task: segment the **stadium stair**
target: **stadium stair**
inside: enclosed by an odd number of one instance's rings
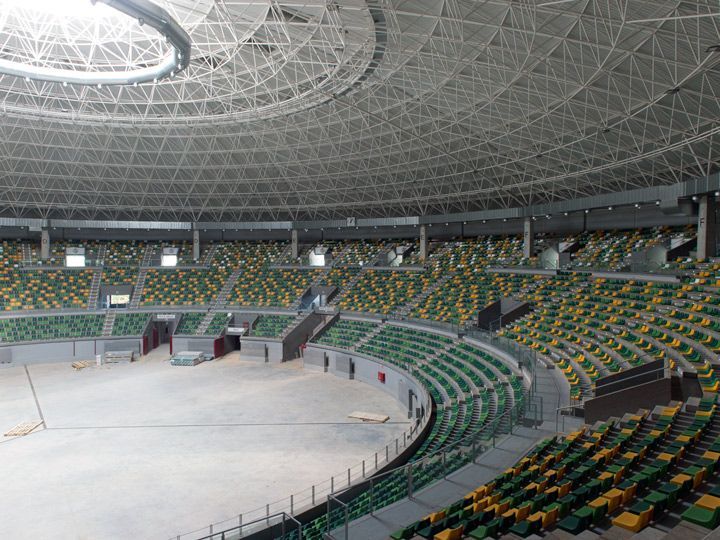
[[[144,266],[139,269],[133,290],[133,293],[129,304],[129,308],[133,309],[137,309],[143,296],[145,283],[148,271],[147,267]]]
[[[100,287],[103,273],[101,268],[96,268],[93,272],[92,282],[91,282],[87,308],[90,309],[97,309],[98,305],[100,291]]]
[[[116,316],[116,312],[113,310],[108,310],[105,317],[102,330],[102,336],[108,336],[112,335],[113,327],[115,322]]]

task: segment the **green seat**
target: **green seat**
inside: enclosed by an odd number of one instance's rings
[[[531,521],[526,519],[510,527],[509,532],[521,537],[525,538],[531,535],[539,532],[541,527],[541,521]]]
[[[497,534],[500,521],[499,519],[493,519],[493,520],[484,525],[482,525],[473,530],[468,533],[468,538],[476,540],[482,540],[489,537],[493,537]]]
[[[592,524],[595,513],[591,507],[587,506],[584,506],[565,518],[558,523],[559,528],[571,534],[576,535],[584,531]]]
[[[655,509],[654,511],[656,516],[663,512],[668,506],[669,499],[669,495],[658,491],[651,491],[643,500],[648,503],[652,505]]]
[[[682,514],[682,519],[709,529],[715,529],[720,523],[720,508],[713,511],[694,505]]]

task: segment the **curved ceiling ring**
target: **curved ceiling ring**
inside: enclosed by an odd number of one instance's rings
[[[44,66],[34,66],[21,62],[0,58],[0,74],[10,75],[30,80],[90,86],[119,85],[134,85],[150,82],[155,82],[172,76],[189,66],[191,51],[191,39],[178,22],[174,20],[166,10],[147,0],[91,0],[93,4],[100,2],[138,21],[140,25],[146,24],[158,31],[171,47],[171,51],[154,65],[126,71],[87,71],[63,69]]]

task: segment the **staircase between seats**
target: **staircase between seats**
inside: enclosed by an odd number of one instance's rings
[[[141,267],[139,270],[135,286],[134,285],[133,294],[129,306],[131,308],[138,308],[142,297],[145,281],[147,275],[148,269],[147,267]]]
[[[111,336],[116,316],[116,312],[113,310],[109,310],[106,315],[102,331],[102,336]]]

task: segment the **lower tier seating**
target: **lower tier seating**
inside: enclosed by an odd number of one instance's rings
[[[426,439],[412,456],[414,489],[419,489],[442,477],[445,472],[455,470],[468,463],[471,457],[468,452],[452,450],[444,459],[440,450],[460,448],[460,441],[470,446],[470,437],[481,439],[500,433],[508,433],[512,414],[521,407],[525,396],[521,379],[511,368],[476,345],[444,335],[404,326],[386,324],[379,327],[371,323],[340,319],[317,341],[327,339],[331,345],[340,346],[354,340],[353,348],[359,352],[381,359],[411,372],[426,388],[432,397],[435,405],[435,420]],[[349,519],[354,519],[395,502],[407,496],[407,474],[402,470],[377,480],[371,493],[367,486],[359,491],[348,504]],[[303,526],[303,539],[320,540],[327,528],[339,526],[344,516],[344,510],[337,509],[330,514],[330,524],[327,513]],[[297,538],[296,532],[285,536],[287,540]]]
[[[150,315],[147,313],[120,313],[115,316],[112,331],[112,336],[137,336],[141,335],[147,325]]]
[[[29,317],[0,318],[0,342],[21,342],[69,339],[101,336],[105,315],[87,314],[61,315]]]
[[[227,325],[228,318],[227,313],[223,312],[219,312],[214,314],[207,328],[203,333],[203,335],[207,335],[216,336],[220,335],[225,329]]]
[[[280,337],[282,333],[292,322],[295,318],[294,316],[286,315],[261,315],[256,321],[253,327],[250,336],[275,338]]]
[[[200,324],[207,314],[203,312],[190,312],[188,313],[183,313],[180,321],[174,332],[177,335],[195,335]]]
[[[315,343],[348,349],[352,347],[378,327],[377,323],[342,319],[335,323],[318,338],[314,340]]]
[[[652,538],[681,538],[687,534],[687,523],[709,532],[720,525],[720,426],[717,421],[716,395],[686,403],[675,403],[596,423],[564,436],[543,441],[511,468],[444,508],[439,508],[421,520],[396,531],[390,538],[397,540],[416,538],[467,538],[477,540],[507,536],[512,538],[551,535],[555,538],[570,538],[586,531],[609,538],[625,538],[648,527],[654,527]]]

